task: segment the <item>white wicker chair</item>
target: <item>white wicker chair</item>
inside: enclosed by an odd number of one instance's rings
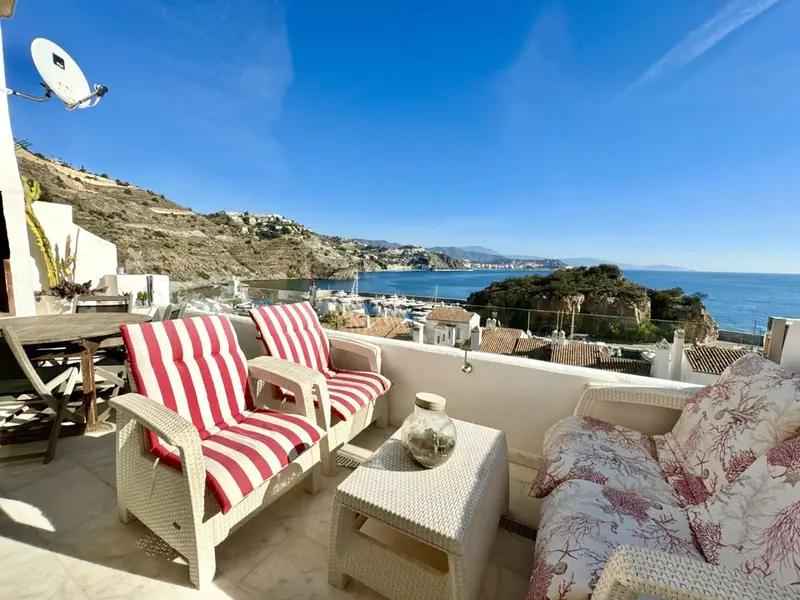
[[[320,440],[325,438],[324,430],[316,425],[310,383],[288,369],[285,376],[263,367],[263,358],[246,363],[229,320],[221,316],[194,318],[122,327],[136,389],[142,394],[126,394],[110,401],[118,411],[116,441],[117,467],[117,493],[120,519],[126,523],[134,516],[188,560],[190,581],[199,588],[212,580],[215,572],[215,547],[265,507],[303,480],[307,492],[319,491],[321,472]],[[298,400],[299,415],[285,415],[254,406],[247,377],[291,390]],[[231,410],[233,417],[209,427],[198,412],[208,412]],[[277,453],[269,446],[280,445]],[[225,389],[234,389],[234,398]],[[243,484],[235,475],[243,475]]]
[[[675,600],[787,600],[799,598],[793,588],[730,568],[675,554],[646,548],[623,545],[615,549],[602,570],[591,595],[593,600],[633,600],[642,596]],[[700,388],[665,388],[603,384],[587,384],[574,411],[574,416],[593,417],[596,407],[603,402],[638,404],[672,409],[680,411]],[[531,580],[529,600],[539,600],[544,592],[535,572]],[[567,589],[557,597],[569,599],[586,596]]]
[[[260,363],[272,372],[286,378],[301,377],[312,386],[328,436],[322,442],[323,473],[331,477],[337,471],[336,450],[351,440],[373,422],[381,429],[389,426],[389,404],[385,393],[389,390],[390,382],[381,375],[381,352],[379,347],[368,343],[326,335],[310,302],[260,307],[249,311],[270,360]],[[359,356],[368,361],[369,371],[349,371],[335,368],[331,361],[330,349]],[[281,394],[278,389],[278,398],[293,400],[293,394]]]

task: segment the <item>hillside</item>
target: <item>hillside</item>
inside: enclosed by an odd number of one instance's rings
[[[701,294],[685,295],[682,289],[657,290],[649,289],[626,280],[617,265],[605,265],[562,269],[545,276],[532,275],[508,278],[491,284],[482,290],[470,294],[467,304],[485,308],[479,311],[486,316],[495,311],[503,325],[531,330],[546,335],[556,327],[557,311],[562,311],[567,315],[560,328],[569,329],[563,323],[570,323],[573,310],[576,315],[576,332],[586,333],[611,341],[653,342],[665,337],[670,339],[677,324],[685,330],[687,341],[707,342],[716,339],[719,329],[703,303],[705,296]]]
[[[171,201],[155,191],[143,189],[120,179],[116,180],[20,149],[17,153],[21,175],[38,181],[42,189],[41,200],[73,205],[75,223],[117,245],[120,265],[132,273],[143,272],[168,274],[174,281],[193,282],[224,282],[235,276],[245,279],[325,278],[340,279],[352,278],[356,271],[463,268],[461,261],[413,247],[387,248],[371,247],[352,240],[322,236],[301,225],[277,215],[254,215],[232,212],[203,215]]]
[[[692,270],[683,267],[671,265],[637,265],[621,263],[588,257],[580,257],[576,258],[566,258],[562,259],[565,264],[571,266],[585,266],[583,267],[597,266],[601,264],[613,264],[625,270],[643,270],[666,271],[688,271]]]
[[[535,268],[556,269],[567,265],[563,262],[557,259],[519,255],[507,256],[490,249],[478,246],[468,246],[464,247],[428,247],[429,251],[445,254],[478,265],[512,265],[517,268]]]

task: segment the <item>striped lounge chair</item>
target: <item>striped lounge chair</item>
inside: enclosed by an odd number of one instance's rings
[[[336,450],[375,421],[380,428],[388,427],[389,413],[388,400],[385,395],[391,385],[390,381],[380,374],[381,366],[380,347],[355,340],[327,336],[311,304],[303,302],[291,304],[267,306],[251,309],[249,313],[256,326],[267,355],[273,359],[270,364],[276,373],[311,387],[315,404],[319,411],[319,422],[324,422],[328,436],[322,443],[323,474],[334,475],[336,471]],[[331,359],[331,348],[338,351],[358,355],[368,362],[370,371],[356,371],[335,368]],[[279,399],[295,402],[295,394],[285,389],[278,389]]]
[[[315,422],[315,411],[310,394],[295,414],[283,414],[255,404],[249,378],[289,387],[302,399],[304,392],[259,364],[265,357],[247,362],[227,316],[205,316],[136,325],[125,325],[121,328],[136,392],[110,400],[117,411],[117,493],[120,519],[125,523],[136,517],[188,560],[190,581],[199,587],[212,581],[215,571],[215,547],[240,525],[302,480],[307,492],[316,493],[321,480],[321,442],[326,432]]]

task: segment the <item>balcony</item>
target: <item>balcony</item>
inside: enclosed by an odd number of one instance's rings
[[[327,584],[326,552],[333,490],[351,471],[342,467],[335,478],[323,478],[322,491],[311,496],[298,487],[254,518],[217,548],[217,575],[212,587],[199,593],[188,581],[186,562],[136,520],[126,526],[118,521],[116,506],[114,435],[108,434],[62,439],[56,460],[46,466],[36,462],[1,463],[0,474],[0,596],[11,598],[228,598],[238,600],[269,598],[381,598],[353,580],[344,592]],[[527,488],[540,462],[542,433],[552,424],[571,413],[586,382],[602,382],[687,387],[683,384],[524,359],[469,352],[386,339],[368,338],[382,348],[384,374],[392,380],[389,430],[368,429],[345,449],[356,457],[374,450],[411,413],[415,391],[431,391],[447,397],[449,415],[506,431],[510,462],[510,513],[516,522],[536,527],[539,502],[527,496]],[[526,598],[534,542],[499,528],[482,585],[482,599]],[[647,432],[668,431],[676,413],[638,406],[602,407],[599,417]],[[249,358],[262,354],[250,319],[232,317],[242,347]],[[358,364],[341,364],[345,367],[367,368]],[[354,335],[334,332],[334,336],[349,337]]]

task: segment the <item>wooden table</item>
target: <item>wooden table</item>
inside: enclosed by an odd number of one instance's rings
[[[82,349],[80,353],[84,395],[85,418],[87,429],[95,428],[97,420],[96,390],[94,372],[94,356],[102,341],[120,336],[120,325],[149,322],[152,316],[132,313],[108,313],[86,313],[59,315],[46,315],[0,319],[0,328],[12,327],[23,346],[39,346],[51,344],[76,345]],[[74,415],[69,415],[70,420],[75,420]]]

